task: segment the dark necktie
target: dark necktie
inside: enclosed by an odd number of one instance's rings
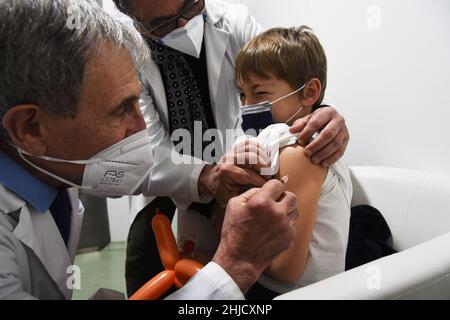
[[[70,201],[67,190],[61,190],[56,198],[53,202],[49,209],[55,222],[62,237],[66,245],[67,246],[70,235],[72,206],[71,206]]]
[[[179,129],[185,129],[191,134],[191,154],[183,153],[184,155],[188,155],[203,159],[203,152],[210,142],[206,139],[203,139],[203,136],[208,129],[213,129],[208,122],[206,112],[206,108],[210,108],[210,106],[205,106],[201,91],[193,70],[183,54],[171,48],[158,43],[150,39],[146,39],[152,52],[152,58],[159,67],[165,86],[167,101],[168,102],[170,134]],[[191,209],[198,211],[203,215],[210,218],[215,201],[208,204],[192,204]],[[202,140],[202,155],[195,154],[194,142],[194,138]],[[194,134],[194,122],[200,122],[202,126],[202,137],[195,137]],[[214,157],[215,153],[211,155]]]
[[[203,135],[209,128],[205,111],[205,107],[202,98],[201,92],[193,71],[182,53],[149,39],[148,41],[152,54],[152,58],[159,67],[164,80],[169,112],[169,119],[170,133],[172,134],[175,130],[184,129],[190,133],[192,143],[190,156],[194,156],[194,122],[200,123],[202,127],[202,137],[195,137],[195,139],[202,139],[202,152],[210,142],[203,141]]]

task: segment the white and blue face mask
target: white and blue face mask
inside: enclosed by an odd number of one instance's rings
[[[243,120],[242,128],[245,132],[249,130],[254,130],[258,132],[266,128],[274,123],[271,110],[274,104],[299,92],[305,88],[306,84],[301,87],[295,91],[284,96],[272,102],[266,101],[259,103],[251,105],[246,105],[241,108],[241,112]],[[299,106],[299,108],[293,116],[288,119],[285,123],[289,124],[291,120],[295,118],[302,110],[304,106]]]

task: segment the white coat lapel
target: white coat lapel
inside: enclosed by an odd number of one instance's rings
[[[35,211],[27,206],[23,206],[21,210],[19,222],[13,233],[18,239],[32,250],[40,260],[47,270],[49,274],[58,286],[66,298],[71,298],[71,290],[68,289],[66,283],[67,277],[66,270],[72,263],[66,247],[57,227],[52,217],[50,212],[43,214]]]
[[[217,96],[221,77],[222,66],[224,61],[229,41],[230,35],[229,33],[218,28],[214,25],[207,22],[205,24],[205,45],[207,61],[208,71],[208,77],[209,81],[210,93],[212,101],[216,101]]]
[[[68,252],[70,260],[74,261],[75,257],[78,247],[80,238],[83,219],[84,213],[84,208],[78,198],[78,194],[79,194],[77,189],[72,188],[68,190],[71,204],[72,208],[71,223],[71,228],[69,240],[68,245]],[[95,215],[95,212],[91,213]]]
[[[145,85],[150,94],[154,100],[155,107],[158,111],[161,121],[163,121],[165,128],[169,128],[169,119],[167,99],[165,91],[164,84],[158,65],[152,60],[154,59],[150,59],[146,65],[144,73],[146,76],[148,81]]]

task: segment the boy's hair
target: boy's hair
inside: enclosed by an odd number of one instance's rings
[[[316,78],[320,80],[322,86],[322,90],[318,100],[313,107],[313,111],[319,108],[323,100],[327,83],[327,62],[326,55],[323,48],[318,39],[309,27],[303,26],[298,27],[286,28],[273,28],[259,35],[253,39],[242,48],[236,60],[236,78],[239,82],[248,80],[248,75],[252,73],[263,78],[267,78],[272,75],[277,77],[289,83],[295,89],[299,88],[312,78]]]

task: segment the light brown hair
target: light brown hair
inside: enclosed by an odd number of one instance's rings
[[[282,28],[273,28],[259,35],[253,39],[242,48],[236,60],[236,78],[238,82],[243,81],[247,81],[250,73],[260,77],[267,78],[272,75],[289,83],[293,89],[298,89],[311,79],[316,77],[321,82],[322,90],[318,100],[313,107],[313,110],[317,109],[322,102],[324,96],[327,83],[327,62],[326,55],[323,48],[318,39],[309,27],[305,26],[300,27]]]

